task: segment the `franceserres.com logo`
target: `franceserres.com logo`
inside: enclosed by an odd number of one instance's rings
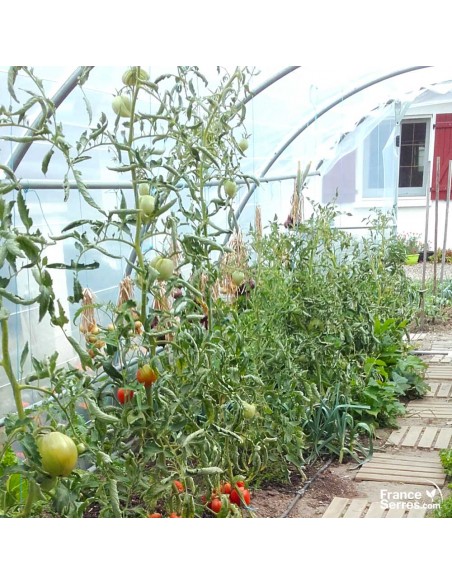
[[[439,508],[443,498],[441,490],[436,484],[432,483],[434,488],[427,488],[424,490],[398,491],[392,491],[388,489],[380,489],[380,504],[383,509],[399,509],[397,510],[424,509],[431,510]]]

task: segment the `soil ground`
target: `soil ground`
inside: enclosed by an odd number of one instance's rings
[[[324,459],[305,469],[306,478],[302,478],[298,475],[294,475],[291,479],[291,484],[280,484],[276,483],[267,485],[263,488],[255,491],[252,496],[252,504],[256,518],[279,518],[283,517],[294,518],[320,518],[334,497],[343,497],[347,498],[366,497],[367,493],[363,491],[359,483],[353,480],[357,472],[357,463],[353,460],[347,460],[340,464],[335,461],[312,481],[303,495],[294,503],[298,493],[316,474],[329,459]],[[374,440],[374,450],[380,450],[393,429],[379,429]]]

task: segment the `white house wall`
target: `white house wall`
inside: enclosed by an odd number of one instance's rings
[[[361,142],[356,151],[355,182],[355,198],[348,196],[338,199],[342,213],[335,223],[340,227],[353,229],[357,233],[365,233],[366,219],[373,215],[373,209],[378,209],[390,211],[396,200],[395,189],[391,189],[385,199],[366,199],[362,197],[363,179],[363,142]],[[409,197],[398,197],[396,220],[398,233],[416,233],[423,241],[425,229],[427,192],[423,196]],[[436,113],[452,113],[452,95],[449,93],[451,101],[440,103],[413,104],[405,113],[404,120],[408,117],[423,117],[432,116],[432,126],[429,143],[428,158],[430,165],[430,175],[427,182],[427,189],[430,191],[434,151],[434,125]],[[316,202],[322,202],[322,178],[313,177],[309,181],[304,193],[306,198]],[[445,201],[438,201],[438,235],[437,239],[438,247],[443,245],[446,205]],[[428,242],[430,251],[434,249],[435,214],[435,201],[429,200]],[[447,235],[446,247],[452,249],[452,217],[451,216]],[[306,214],[309,215],[310,204],[306,202]],[[437,99],[444,99],[444,96],[438,96]]]

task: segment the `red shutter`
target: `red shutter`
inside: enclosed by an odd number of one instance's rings
[[[446,199],[447,178],[448,172],[449,160],[452,160],[452,114],[436,114],[435,131],[434,154],[432,165],[431,198],[436,200],[436,161],[438,156],[440,159],[440,182],[439,180],[440,191],[439,195],[442,200]]]

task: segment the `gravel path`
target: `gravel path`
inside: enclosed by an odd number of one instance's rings
[[[423,268],[423,263],[419,263],[414,265],[404,265],[405,273],[411,278],[418,280],[422,280]],[[426,280],[433,279],[434,268],[434,264],[431,262],[426,262]],[[444,267],[444,280],[452,279],[452,264],[446,263]],[[436,264],[437,276],[437,281],[439,282],[441,271],[441,264]]]

